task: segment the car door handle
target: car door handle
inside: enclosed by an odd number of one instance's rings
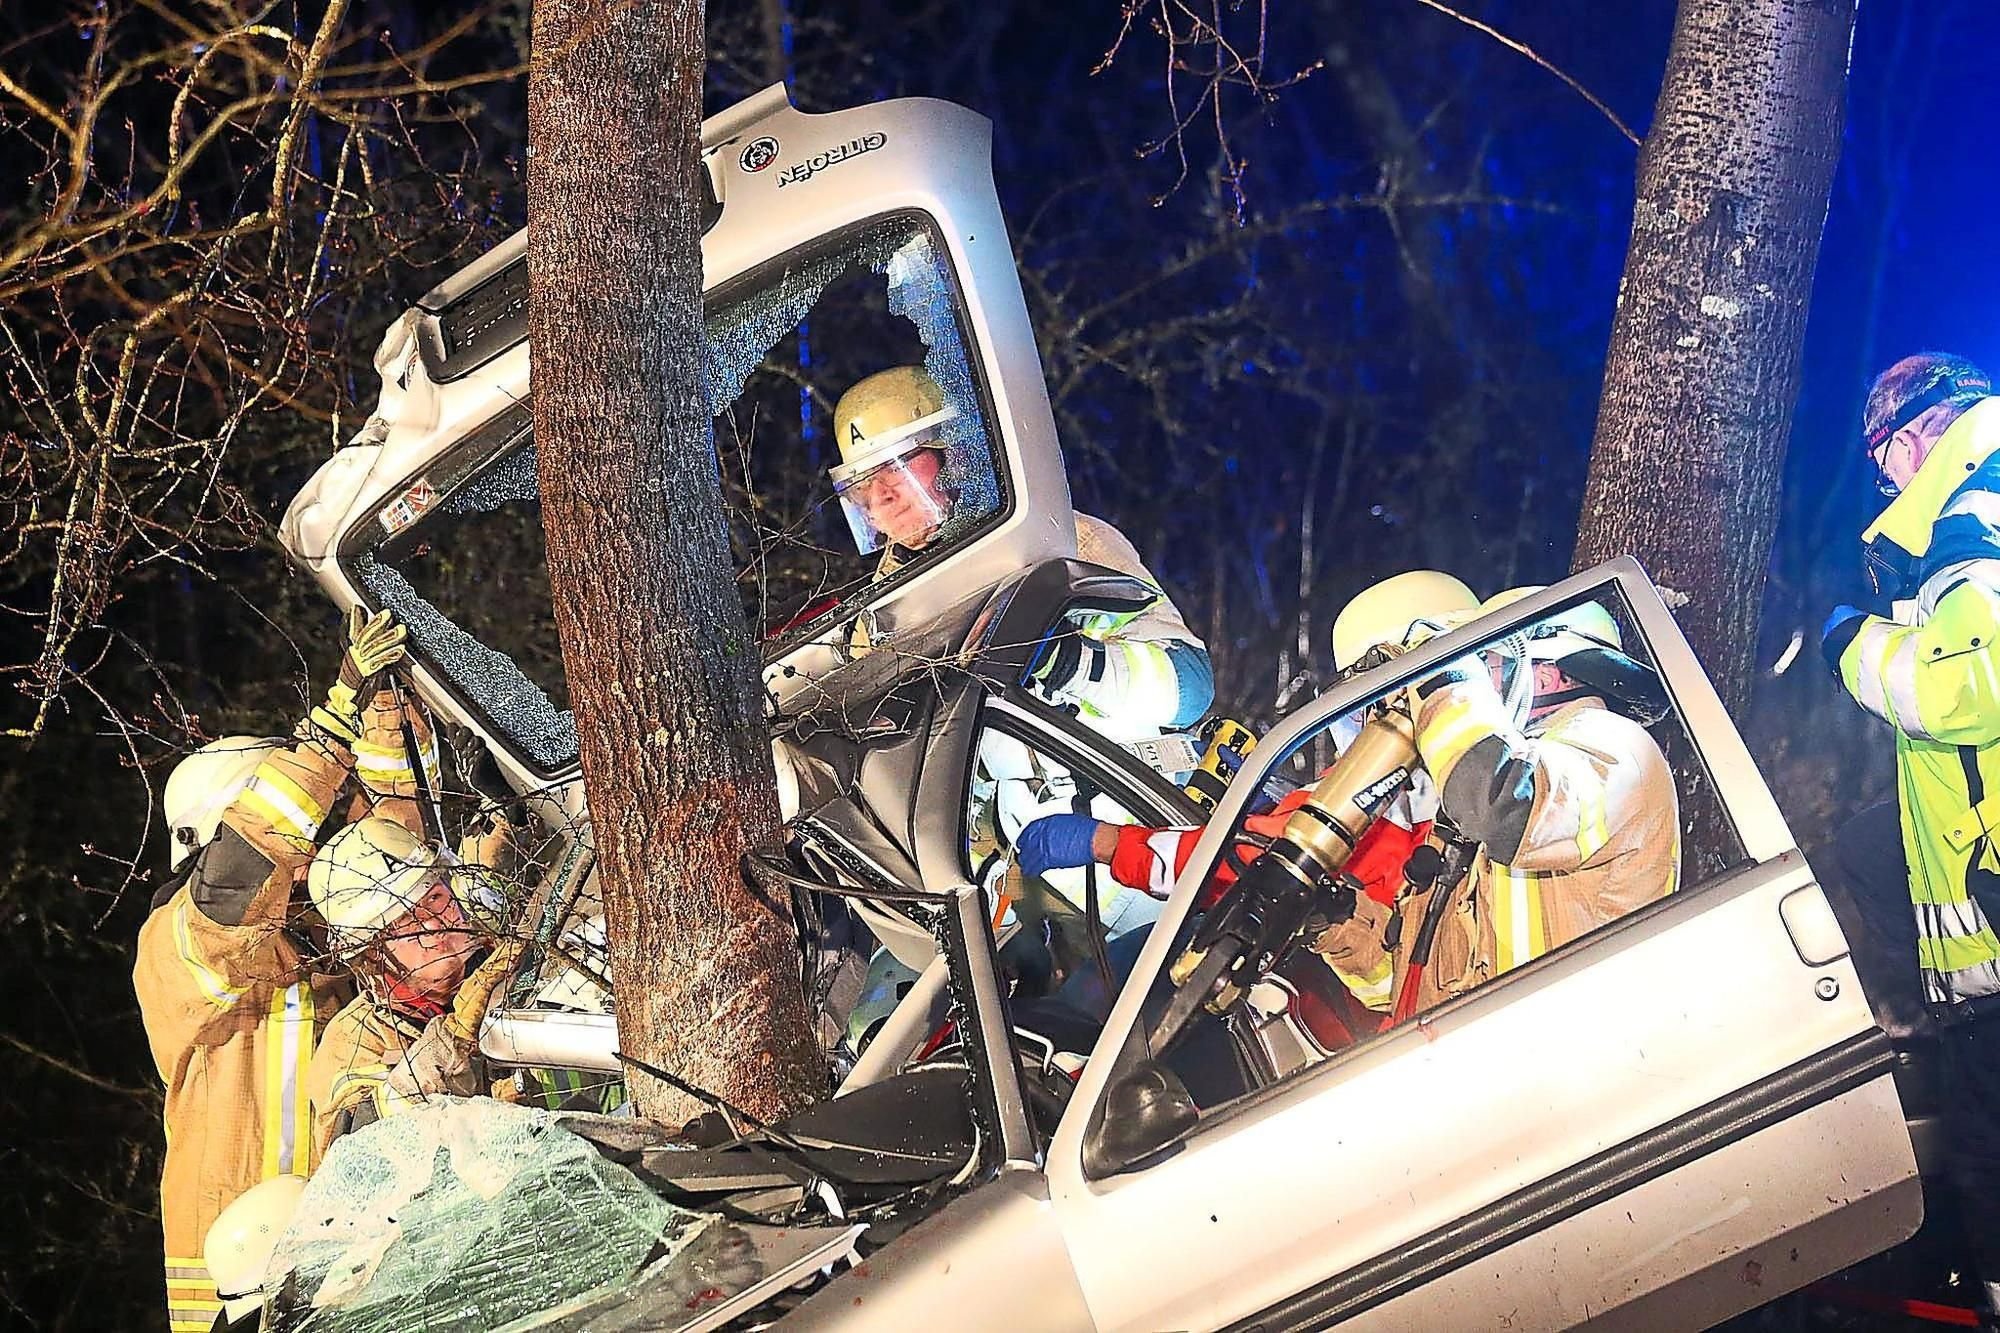
[[[1791,942],[1803,962],[1810,967],[1824,966],[1846,956],[1849,950],[1844,934],[1823,891],[1816,883],[1788,893],[1779,903],[1780,916]]]

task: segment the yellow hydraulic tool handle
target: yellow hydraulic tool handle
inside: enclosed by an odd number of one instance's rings
[[[1225,751],[1233,752],[1239,760],[1247,757],[1255,747],[1257,737],[1248,727],[1232,718],[1218,717],[1201,729],[1207,745],[1201,759],[1182,790],[1204,810],[1213,811],[1233,775],[1225,757]]]

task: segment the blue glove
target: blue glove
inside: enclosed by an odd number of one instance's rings
[[[1076,814],[1057,814],[1038,819],[1023,827],[1015,840],[1016,862],[1025,874],[1040,878],[1052,869],[1081,867],[1093,863],[1092,844],[1099,821],[1088,816]]]
[[[1822,625],[1821,654],[1829,669],[1838,678],[1840,674],[1840,658],[1858,632],[1867,613],[1849,604],[1839,604],[1833,610]]]

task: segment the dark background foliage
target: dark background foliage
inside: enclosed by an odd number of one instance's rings
[[[711,108],[785,77],[807,111],[908,94],[960,100],[995,119],[997,175],[1035,318],[1078,504],[1123,526],[1212,643],[1223,705],[1258,720],[1325,679],[1327,626],[1344,599],[1377,577],[1416,565],[1452,569],[1486,592],[1565,573],[1627,227],[1634,148],[1607,119],[1536,63],[1416,0],[1318,0],[1275,7],[1262,34],[1269,85],[1319,65],[1275,94],[1173,74],[1183,111],[1217,91],[1221,109],[1172,138],[1167,45],[1140,22],[1101,71],[1120,29],[1118,6],[1006,0],[979,4],[712,4]],[[373,400],[370,356],[384,326],[431,283],[521,223],[522,88],[517,80],[473,89],[382,135],[377,216],[330,257],[298,410],[270,402],[243,422],[218,473],[235,501],[185,559],[139,560],[121,572],[70,667],[100,664],[31,741],[1,740],[0,943],[0,1311],[52,1330],[158,1325],[158,1091],[128,983],[132,942],[164,860],[151,793],[180,749],[221,733],[285,729],[333,662],[332,619],[312,586],[285,568],[270,529],[291,493]],[[1994,96],[1983,55],[2000,39],[2000,13],[1975,0],[1863,6],[1846,144],[1825,243],[1750,713],[1740,720],[1808,852],[1857,806],[1888,792],[1889,748],[1829,686],[1813,649],[1824,608],[1862,588],[1854,537],[1875,506],[1854,438],[1863,383],[1882,361],[1925,346],[2000,360],[1989,309],[1996,257],[1984,242]],[[1673,18],[1671,0],[1467,0],[1464,10],[1535,49],[1643,133]],[[62,19],[11,8],[0,20],[0,69],[44,91],[72,86],[107,10],[91,6]],[[0,572],[0,663],[35,659],[52,568],[27,539]],[[0,231],[48,208],[50,175],[31,124],[0,98]],[[518,62],[525,5],[483,11],[434,72]],[[382,48],[412,49],[459,16],[411,4],[365,5],[350,21]],[[19,478],[44,426],[19,391],[0,407],[0,477]],[[63,358],[61,312],[26,302],[5,315],[44,340],[0,356]],[[141,41],[159,37],[166,18],[112,8]],[[319,14],[279,6],[270,21],[308,30]],[[38,702],[26,692],[0,712],[19,727]],[[33,516],[4,491],[18,535]],[[199,186],[226,208],[227,180]]]

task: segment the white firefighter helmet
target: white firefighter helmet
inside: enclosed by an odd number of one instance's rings
[[[1597,602],[1586,602],[1556,612],[1536,623],[1529,632],[1529,655],[1532,660],[1558,662],[1575,653],[1596,649],[1608,649],[1622,652],[1622,636],[1615,619]],[[1545,585],[1528,585],[1505,590],[1487,599],[1480,607],[1481,614],[1499,609],[1545,590]]]
[[[914,473],[912,457],[922,450],[938,451],[940,468],[945,446],[939,432],[958,415],[933,377],[922,366],[910,365],[883,370],[858,381],[840,399],[834,412],[834,430],[841,461],[829,471],[858,549],[865,554],[891,542],[906,546],[921,545],[949,516],[949,504],[931,477]],[[885,516],[878,501],[871,507],[870,496],[887,486],[894,487],[894,512]]]
[[[384,817],[367,817],[344,827],[319,850],[308,868],[307,885],[310,899],[327,926],[330,944],[341,955],[354,953],[373,941],[383,929],[412,908],[425,890],[424,885],[437,868],[450,862],[443,852],[403,825]]]
[[[1599,693],[1648,726],[1670,712],[1670,703],[1658,674],[1626,653],[1617,620],[1599,603],[1592,600],[1558,610],[1525,629],[1527,659],[1555,663],[1575,682]],[[1500,609],[1545,589],[1532,585],[1508,589],[1489,598],[1480,608],[1482,613]]]
[[[1403,645],[1415,629],[1425,625],[1444,630],[1468,620],[1480,610],[1479,600],[1463,581],[1440,571],[1416,570],[1389,577],[1367,588],[1350,600],[1337,616],[1332,629],[1332,648],[1336,670],[1349,671],[1370,649],[1382,645]]]
[[[263,1304],[268,1268],[278,1240],[294,1215],[307,1179],[298,1175],[279,1175],[253,1186],[224,1208],[209,1228],[203,1247],[203,1260],[223,1302],[225,1319],[234,1322]]]
[[[168,830],[170,865],[177,871],[186,860],[215,836],[225,810],[242,794],[263,759],[281,746],[279,740],[247,735],[231,735],[205,745],[177,764],[168,778],[161,799]]]

